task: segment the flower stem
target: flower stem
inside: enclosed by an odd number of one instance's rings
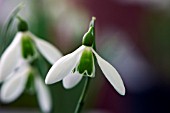
[[[90,81],[89,77],[86,77],[85,80],[84,86],[81,94],[79,99],[75,110],[74,113],[80,113],[85,101],[85,96],[86,98],[87,91]]]
[[[86,76],[84,86],[80,96],[75,110],[74,113],[80,113],[83,106],[85,102],[85,99],[89,85],[90,81],[90,78]],[[94,37],[93,42],[92,48],[95,50],[96,50],[95,37],[95,22],[96,18],[94,17],[92,17],[92,19],[90,23],[89,27],[92,27],[92,34],[93,36],[91,37]]]

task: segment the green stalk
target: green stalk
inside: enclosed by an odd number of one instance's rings
[[[90,81],[89,77],[86,77],[85,80],[84,86],[81,94],[79,99],[75,110],[74,113],[80,113],[85,102],[85,99],[87,92]]]
[[[87,75],[85,78],[84,87],[83,85],[83,90],[82,91],[79,99],[75,110],[74,113],[80,113],[82,109],[82,107],[83,107],[85,102],[85,98],[87,94],[88,88],[90,83],[90,79]],[[92,33],[94,37],[92,47],[95,51],[96,50],[95,37],[95,22],[96,18],[94,17],[92,17],[92,19],[90,23],[90,26],[88,26],[93,28]]]

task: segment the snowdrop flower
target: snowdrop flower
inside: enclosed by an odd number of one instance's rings
[[[54,46],[47,42],[43,40],[38,38],[34,35],[28,31],[27,23],[25,21],[21,20],[20,21],[18,27],[19,32],[16,35],[14,39],[7,49],[4,52],[1,57],[0,68],[0,82],[3,82],[1,89],[0,96],[1,101],[5,103],[9,103],[15,101],[22,93],[25,89],[36,93],[41,110],[45,113],[49,113],[50,112],[52,107],[52,103],[49,90],[43,81],[38,72],[36,69],[34,62],[38,57],[38,53],[40,53],[52,64],[62,56],[59,50],[57,50]]]
[[[35,89],[34,91],[36,92],[39,104],[39,105],[41,109],[44,113],[49,113],[51,111],[51,107],[52,107],[50,95],[49,91],[47,87],[44,83],[43,81],[38,74],[34,72],[32,67],[28,64],[28,62],[24,60],[20,60],[17,67],[14,69],[16,70],[11,73],[11,77],[4,81],[4,83],[2,84],[0,96],[1,101],[5,103],[9,103],[15,101],[22,93],[26,87]],[[31,85],[29,84],[30,82],[31,84]],[[30,80],[31,78],[31,82]]]
[[[20,22],[18,26],[18,31],[19,31],[16,35],[14,39],[7,49],[4,52],[1,57],[0,68],[0,82],[4,81],[7,78],[12,74],[9,73],[13,72],[16,67],[17,64],[20,59],[24,59],[31,62],[32,61],[36,58],[37,58],[38,52],[42,54],[47,60],[48,61],[52,64],[56,61],[62,56],[61,52],[52,45],[46,41],[39,38],[38,38],[30,32],[28,31],[28,27],[26,22],[22,20],[20,20]]]
[[[92,48],[95,46],[95,42],[94,25],[95,18],[93,18],[90,26],[88,32],[84,35],[83,39],[82,44],[78,49],[71,53],[62,57],[52,66],[47,75],[45,81],[46,84],[50,84],[63,80],[63,86],[68,89],[73,87],[77,84],[79,83],[83,76],[93,77],[95,76],[95,72],[94,57],[96,57],[97,61],[98,64],[105,76],[112,85],[120,95],[125,95],[125,89],[124,84],[119,74],[114,67],[98,55],[96,51]]]

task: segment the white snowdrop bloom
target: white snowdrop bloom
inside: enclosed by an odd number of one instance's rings
[[[21,19],[20,20],[19,18],[20,22],[18,25],[18,31],[19,31],[14,38],[12,42],[2,55],[0,61],[0,82],[3,82],[2,85],[0,93],[0,97],[1,101],[5,103],[9,103],[14,101],[22,94],[25,89],[31,91],[35,92],[38,99],[39,105],[41,109],[44,113],[48,113],[51,111],[52,105],[52,101],[51,99],[49,90],[40,76],[39,73],[34,64],[35,60],[38,59],[38,53],[42,54],[51,64],[53,64],[62,56],[61,52],[52,45],[46,41],[36,37],[36,36],[29,32],[28,29],[27,23]]]
[[[4,52],[1,57],[0,62],[0,82],[4,81],[10,74],[14,70],[16,66],[18,61],[22,58],[26,60],[30,61],[34,60],[37,56],[37,54],[38,52],[42,54],[47,60],[48,61],[52,64],[54,64],[62,55],[60,51],[51,44],[44,40],[37,37],[27,30],[28,29],[24,30],[23,29],[17,33],[12,42],[9,46]]]
[[[98,64],[105,76],[112,85],[120,95],[125,95],[125,89],[124,84],[119,74],[114,67],[98,55],[94,49],[93,48],[95,43],[94,40],[95,40],[94,33],[94,26],[90,26],[89,31],[85,34],[83,38],[82,45],[78,49],[73,52],[69,54],[64,56],[57,61],[55,63],[51,68],[47,74],[45,81],[46,84],[50,84],[63,80],[63,86],[68,89],[73,87],[77,84],[79,83],[83,76],[93,77],[95,76],[95,72],[94,57],[95,56]],[[92,22],[94,21],[93,19]]]
[[[37,95],[38,100],[39,104],[39,105],[41,109],[44,113],[49,113],[51,110],[52,105],[51,100],[50,93],[47,87],[44,83],[42,79],[41,80],[40,75],[38,75],[34,74],[30,65],[24,60],[20,60],[20,62],[16,68],[15,71],[12,72],[10,77],[4,81],[1,88],[0,97],[1,101],[5,103],[9,103],[14,101],[22,94],[25,89],[29,84],[28,83],[30,77],[32,81],[31,81],[34,86],[30,86],[35,88],[35,92]]]

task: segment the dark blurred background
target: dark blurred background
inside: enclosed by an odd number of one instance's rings
[[[54,44],[56,47],[60,49],[63,54],[69,53],[81,45],[81,40],[87,29],[92,16],[96,16],[96,40],[97,50],[99,54],[113,65],[120,73],[124,81],[126,88],[126,96],[120,96],[114,89],[108,81],[106,80],[98,66],[96,72],[96,77],[90,81],[91,83],[84,109],[83,108],[84,113],[170,113],[170,109],[169,105],[170,99],[170,7],[170,0],[48,0],[50,1],[42,0],[0,0],[0,30],[2,29],[5,22],[11,11],[21,2],[25,4],[25,6],[19,14],[23,18],[28,22],[30,31],[42,38]],[[79,85],[70,90],[65,90],[60,82],[49,86],[51,90],[51,94],[53,98],[53,113],[73,113],[75,107],[84,82],[83,80]],[[5,113],[11,113],[18,112],[25,113],[31,111],[39,112],[35,96],[24,93],[18,100],[10,104],[0,104],[0,112]],[[8,33],[10,33],[9,37],[4,38],[11,41],[17,30],[15,23]],[[48,69],[45,69],[42,76],[45,77]],[[2,45],[6,47],[10,42],[7,43]]]

